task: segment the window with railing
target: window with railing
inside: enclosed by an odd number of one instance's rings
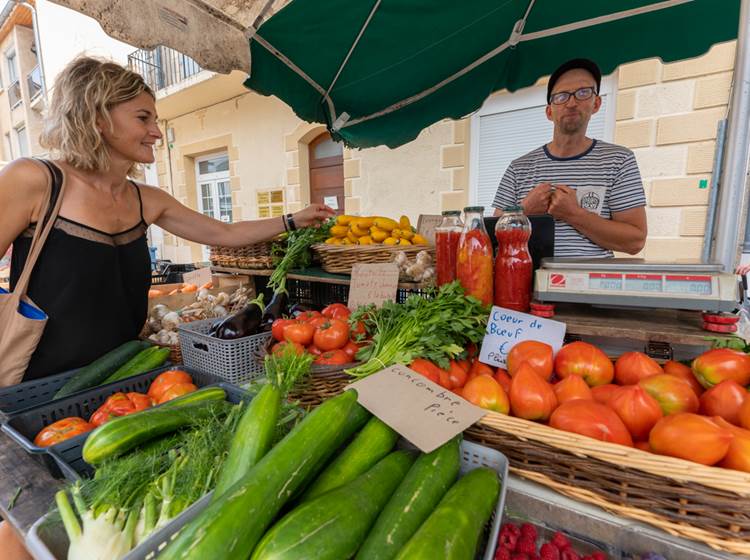
[[[128,55],[128,64],[130,69],[141,75],[152,90],[157,91],[179,83],[189,77],[199,73],[202,69],[193,59],[168,47],[160,46],[153,49],[140,49]]]
[[[12,109],[22,102],[21,86],[19,81],[14,81],[8,88],[9,102]]]
[[[29,98],[32,100],[36,98],[42,91],[42,78],[40,69],[37,64],[32,71],[27,74],[27,86],[29,94]]]

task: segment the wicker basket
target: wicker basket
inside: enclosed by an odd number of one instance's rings
[[[467,437],[501,451],[510,459],[512,471],[576,499],[594,504],[618,514],[654,525],[674,535],[702,542],[716,549],[743,555],[750,555],[750,474],[716,467],[708,467],[679,459],[662,456],[557,430],[545,425],[491,412],[465,432]]]
[[[324,375],[337,374],[341,372],[345,369],[354,367],[362,363],[360,361],[356,361],[344,364],[328,365],[321,365],[313,364],[311,367],[311,373]],[[265,357],[271,352],[271,348],[278,342],[272,337],[254,352],[254,358],[257,363],[263,364],[265,361]],[[344,374],[345,377],[349,377]]]
[[[435,247],[425,245],[403,246],[370,245],[364,246],[347,246],[323,244],[317,244],[312,247],[313,253],[319,257],[323,271],[335,274],[350,274],[354,264],[361,263],[388,263],[393,261],[397,252],[404,252],[409,259],[413,259],[420,251],[427,251],[435,259]]]
[[[319,405],[324,401],[341,393],[345,390],[346,386],[357,380],[343,372],[339,365],[339,370],[326,373],[314,372],[310,375],[306,382],[293,390],[289,395],[289,399],[293,401],[299,401],[299,404],[304,407],[315,407]]]
[[[232,267],[250,269],[267,269],[273,267],[272,247],[274,243],[279,243],[278,238],[241,247],[212,246],[210,249],[210,262],[216,266]]]

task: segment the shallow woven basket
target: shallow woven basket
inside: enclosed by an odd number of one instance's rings
[[[254,269],[265,269],[273,267],[272,247],[274,243],[279,243],[278,239],[270,240],[240,247],[212,246],[210,249],[210,261],[217,266],[221,266]]]
[[[708,467],[688,461],[667,457],[558,430],[545,425],[491,412],[465,432],[468,438],[501,451],[510,459],[511,471],[578,500],[588,502],[621,515],[654,525],[672,534],[704,543],[716,549],[743,555],[750,555],[750,474],[716,467]]]
[[[297,401],[306,408],[318,406],[324,401],[341,393],[345,390],[346,386],[357,380],[340,370],[325,373],[319,372],[313,372],[306,381],[306,382],[293,390],[289,395],[290,400]]]
[[[392,262],[397,252],[404,252],[409,259],[413,259],[420,251],[427,251],[435,260],[435,250],[433,246],[426,245],[398,246],[377,245],[355,246],[351,245],[347,246],[323,244],[312,245],[313,252],[320,260],[323,270],[329,273],[340,274],[350,274],[354,264],[361,263],[387,263]]]
[[[346,364],[326,365],[319,365],[313,364],[311,367],[311,374],[336,374],[341,372],[345,369],[354,367],[362,363],[359,361],[355,361]],[[256,351],[254,355],[256,362],[264,363],[265,359],[265,356],[269,354],[272,347],[278,342],[273,338],[269,338],[269,340]]]

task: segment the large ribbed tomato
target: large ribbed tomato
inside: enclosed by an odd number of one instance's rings
[[[482,408],[490,410],[504,414],[508,414],[509,408],[509,399],[505,392],[502,388],[492,377],[484,375],[478,375],[467,382],[461,391],[461,396],[468,401]]]
[[[68,417],[60,420],[46,427],[39,432],[34,439],[34,444],[40,447],[46,447],[51,446],[81,434],[93,430],[96,426],[87,422],[83,418],[77,417]]]
[[[529,363],[523,363],[512,378],[510,392],[510,404],[513,415],[528,420],[547,420],[558,404],[552,385],[545,380]]]
[[[526,363],[533,367],[544,379],[549,380],[553,372],[553,350],[551,346],[545,343],[532,340],[527,340],[518,343],[511,348],[506,360],[507,370],[511,377],[514,377],[522,364]]]
[[[730,423],[737,426],[741,424],[740,417],[740,410],[744,402],[748,397],[748,391],[734,380],[729,379],[721,382],[703,393],[700,398],[700,413],[709,416],[718,416]]]
[[[712,465],[722,460],[726,455],[733,438],[732,431],[720,426],[710,418],[691,413],[679,413],[666,416],[658,421],[650,433],[649,442],[652,451],[656,453],[684,459],[705,465]]]
[[[720,348],[707,351],[696,358],[692,363],[692,370],[704,388],[709,388],[727,379],[732,379],[744,386],[750,385],[750,355],[727,348]]]
[[[650,431],[663,415],[660,404],[639,385],[630,385],[617,388],[606,404],[615,411],[627,428],[634,440],[643,440],[647,439]]]
[[[679,362],[670,360],[664,363],[662,367],[664,373],[676,376],[688,382],[696,394],[699,398],[704,391],[704,389],[693,373],[691,368]]]
[[[554,361],[554,370],[559,377],[563,378],[573,375],[580,375],[588,385],[592,387],[611,383],[614,376],[614,366],[606,354],[594,345],[581,341],[577,341],[565,345],[558,351]]]
[[[592,400],[576,399],[561,404],[552,414],[550,420],[550,426],[562,430],[594,438],[602,441],[624,445],[633,446],[632,438],[626,427],[614,411],[604,405]]]
[[[721,427],[729,430],[734,436],[726,454],[719,464],[722,467],[746,472],[750,472],[750,430],[739,428],[731,424],[720,417],[715,417],[711,419]]]
[[[640,380],[655,375],[665,373],[660,365],[654,360],[642,352],[624,352],[617,360],[615,364],[615,379],[618,384],[623,385],[630,385],[638,383]]]
[[[581,377],[576,375],[571,375],[556,383],[553,388],[558,401],[560,404],[569,400],[580,399],[593,400],[593,395],[591,389]]]
[[[690,386],[687,382],[675,376],[667,374],[659,374],[642,379],[639,383],[660,405],[664,414],[667,415],[682,412],[687,412],[694,413],[699,411],[699,400]]]

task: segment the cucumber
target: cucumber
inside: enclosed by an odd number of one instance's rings
[[[267,453],[249,473],[186,525],[178,535],[160,554],[159,560],[231,558],[246,559],[286,501],[304,481],[321,457],[331,453],[356,401],[356,391],[348,390],[322,404],[305,417],[298,425]]]
[[[159,367],[168,359],[170,353],[170,349],[156,346],[152,346],[149,348],[145,349],[120,367],[100,384],[107,384],[150,371]]]
[[[430,453],[420,455],[381,513],[356,556],[356,560],[392,560],[399,552],[429,516],[454,482],[459,472],[461,462],[459,437],[456,437]]]
[[[143,350],[152,345],[146,341],[129,341],[100,357],[88,365],[82,368],[54,394],[54,399],[58,399],[76,392],[81,391],[99,385],[111,374]]]
[[[216,501],[221,495],[235,483],[246,475],[249,471],[269,450],[272,446],[281,409],[282,392],[274,385],[268,383],[254,397],[240,419],[232,439],[228,455],[221,469],[217,483],[213,494],[212,501]]]
[[[181,401],[175,399],[161,406],[125,416],[114,418],[91,432],[84,444],[82,452],[83,460],[92,465],[98,464],[108,458],[118,456],[141,444],[164,434],[171,432],[217,412],[218,405],[222,405],[226,395],[223,389],[211,387],[185,396],[193,398]]]
[[[376,417],[372,417],[361,431],[337,458],[332,461],[306,491],[301,498],[302,501],[307,501],[351,481],[369,469],[389,453],[393,448],[399,436],[397,433]]]
[[[496,504],[500,488],[497,473],[491,469],[480,467],[469,472],[451,487],[433,512],[396,556],[396,560],[433,560],[437,558],[444,560],[474,560],[479,537],[485,525],[488,521]]]
[[[413,455],[404,451],[396,451],[382,459],[369,470],[352,481],[336,489],[302,504],[284,517],[265,534],[252,555],[251,560],[295,560],[299,559],[336,560],[351,558],[360,546],[373,522],[409,469],[414,460]]]

